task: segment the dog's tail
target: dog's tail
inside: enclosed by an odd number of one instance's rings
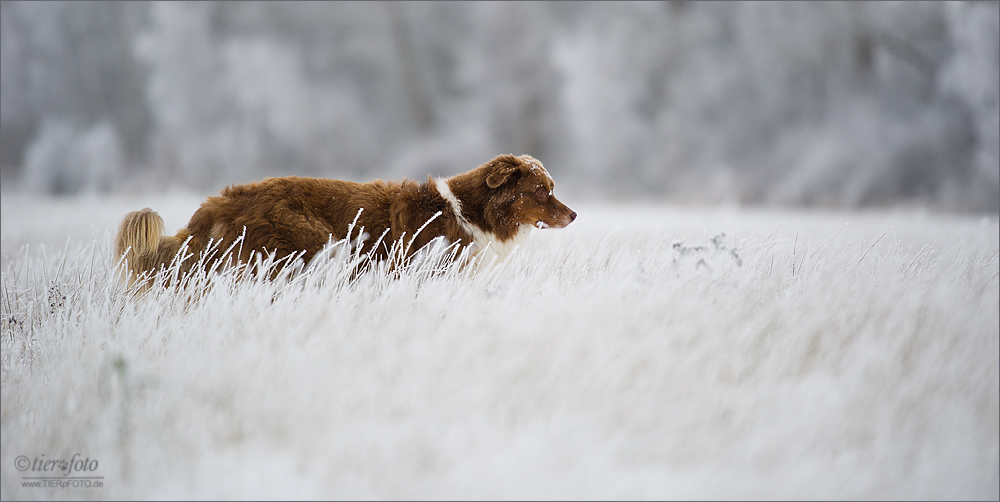
[[[164,224],[162,219],[156,212],[149,208],[139,211],[131,212],[124,217],[120,225],[115,241],[115,247],[116,257],[125,261],[125,275],[130,286],[145,273],[154,273],[161,265],[168,265],[183,243],[183,231],[177,236],[164,236]]]

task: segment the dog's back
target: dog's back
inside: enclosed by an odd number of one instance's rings
[[[186,242],[186,252],[195,258],[211,245],[227,246],[241,238],[242,242],[232,253],[232,259],[247,262],[253,253],[274,253],[277,258],[300,253],[306,263],[329,242],[345,238],[353,224],[351,240],[361,238],[362,246],[378,259],[386,258],[393,243],[402,238],[410,239],[419,228],[438,212],[448,210],[448,203],[424,186],[412,181],[359,183],[335,180],[297,177],[268,178],[260,182],[228,187],[218,196],[209,197],[194,214],[186,227],[173,236],[163,236],[163,221],[157,213],[148,208],[125,215],[117,234],[116,252],[119,257],[124,255],[131,273],[137,276],[169,264]],[[412,243],[410,254],[437,236],[447,236],[453,241],[472,240],[455,223],[435,218]],[[197,260],[188,258],[179,264],[181,274],[189,271]]]

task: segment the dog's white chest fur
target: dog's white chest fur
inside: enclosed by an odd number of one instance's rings
[[[513,238],[502,242],[491,232],[486,231],[468,221],[462,214],[461,203],[450,189],[447,179],[439,178],[434,181],[438,191],[450,204],[460,224],[465,231],[473,236],[474,242],[474,253],[486,252],[484,263],[488,263],[495,255],[500,262],[504,260],[517,248],[524,245],[531,234],[534,227],[529,224],[522,224]]]

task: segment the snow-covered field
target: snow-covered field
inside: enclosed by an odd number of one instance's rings
[[[130,298],[116,285],[110,253],[111,234],[124,212],[149,206],[160,212],[169,230],[182,227],[203,197],[189,194],[141,197],[49,199],[5,193],[2,198],[2,497],[7,498],[881,498],[996,499],[1000,494],[1000,398],[998,276],[999,219],[906,211],[834,212],[570,204],[581,216],[565,230],[536,231],[529,247],[492,272],[469,276],[453,269],[435,275],[418,268],[393,281],[371,274],[352,284],[336,279],[336,262],[291,284],[239,282],[218,275],[200,298],[157,289],[143,298]],[[23,478],[63,474],[36,471],[34,460],[70,460],[74,454],[97,461],[96,470],[68,475],[101,477],[102,487],[28,488]]]

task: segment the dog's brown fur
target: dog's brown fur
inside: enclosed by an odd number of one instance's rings
[[[149,207],[124,216],[116,238],[116,256],[125,258],[132,279],[170,264],[186,241],[189,257],[180,263],[180,272],[188,271],[210,244],[220,242],[223,250],[242,235],[244,239],[233,258],[247,263],[254,252],[274,253],[277,259],[302,252],[306,263],[332,239],[336,241],[345,237],[352,222],[365,230],[363,250],[371,250],[385,231],[383,240],[372,252],[377,259],[386,259],[393,242],[402,238],[407,243],[421,227],[437,213],[442,213],[422,229],[406,252],[410,255],[436,237],[463,244],[475,244],[479,251],[489,246],[503,256],[507,245],[515,241],[529,226],[562,228],[573,221],[577,214],[552,196],[553,181],[539,161],[529,156],[502,155],[471,171],[446,179],[431,179],[421,185],[414,181],[361,183],[315,178],[292,177],[270,178],[258,182],[224,188],[219,196],[209,197],[194,214],[186,227],[173,236],[163,236],[163,220]]]

